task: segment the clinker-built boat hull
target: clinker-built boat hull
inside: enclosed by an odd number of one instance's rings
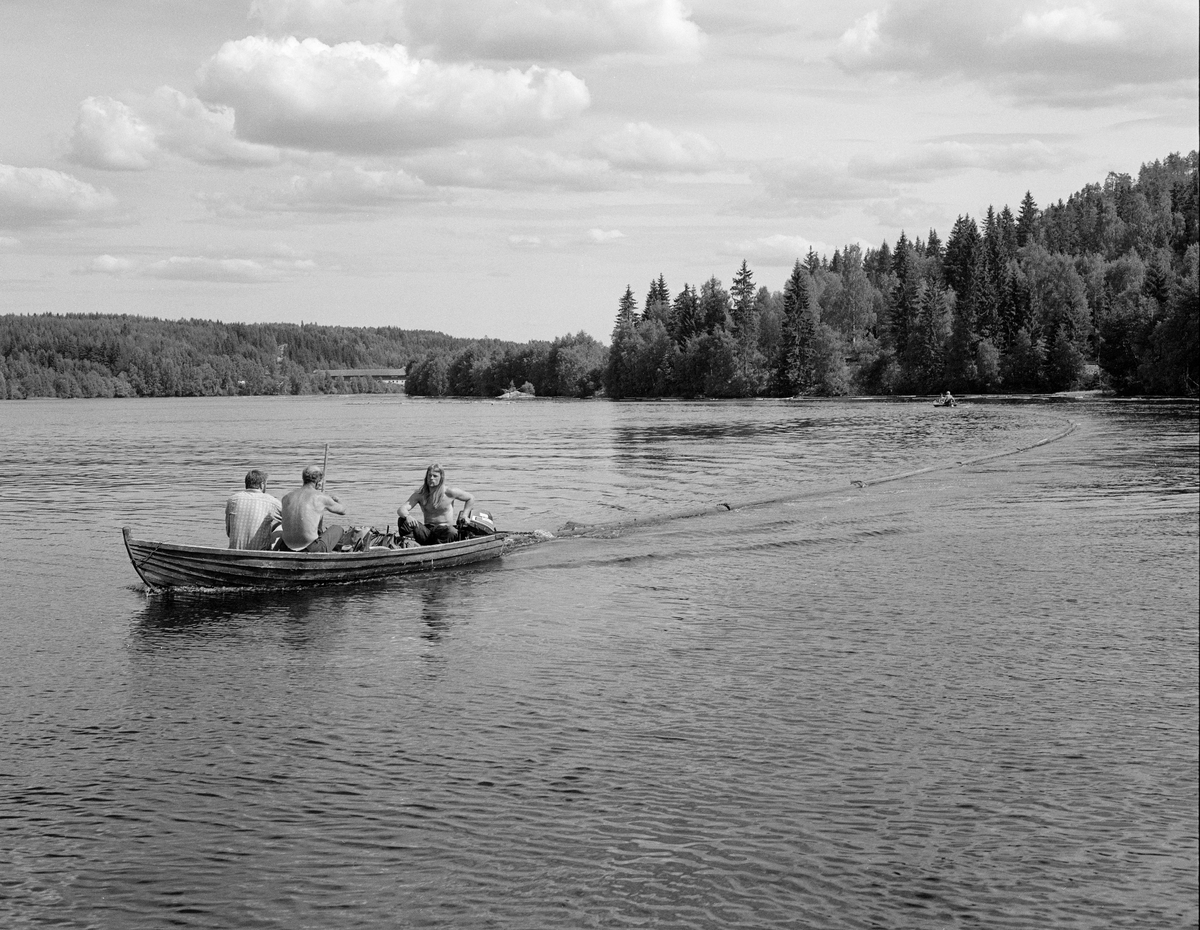
[[[458,567],[499,557],[504,547],[504,534],[479,537],[443,544],[401,549],[371,549],[359,552],[297,553],[286,551],[258,551],[182,545],[133,539],[129,527],[123,527],[123,535],[126,548],[134,568],[150,589],[191,588],[292,588],[316,585],[362,582],[404,574]]]

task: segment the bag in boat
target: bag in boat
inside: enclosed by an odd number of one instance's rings
[[[381,548],[393,549],[399,547],[396,536],[389,526],[382,529],[373,526],[365,529],[354,542],[353,551],[364,551]]]
[[[490,514],[482,511],[474,511],[471,517],[465,520],[461,518],[458,523],[459,537],[465,539],[493,535],[497,532],[494,521]]]

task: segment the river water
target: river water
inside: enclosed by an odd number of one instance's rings
[[[4,928],[653,928],[1196,927],[1198,842],[1198,417],[1195,403],[1092,401],[969,403],[954,409],[875,401],[675,403],[424,401],[388,396],[0,403],[3,605],[0,630],[0,923]],[[249,467],[267,468],[275,494],[289,490],[329,443],[329,482],[358,524],[385,525],[434,459],[507,530],[556,535],[473,570],[299,593],[161,597],[144,593],[120,543],[122,524],[142,537],[221,546],[223,504]]]

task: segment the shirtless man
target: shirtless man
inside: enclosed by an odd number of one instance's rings
[[[317,552],[331,552],[341,539],[344,529],[337,525],[320,528],[325,511],[338,515],[344,515],[347,511],[337,497],[323,492],[323,472],[320,466],[311,465],[303,470],[303,486],[286,494],[282,500],[282,524],[284,545],[292,551]]]
[[[445,472],[441,465],[434,463],[427,468],[423,483],[398,509],[400,535],[413,537],[421,545],[450,542],[457,540],[458,536],[454,515],[454,500],[463,502],[462,517],[469,516],[474,499],[473,494],[445,486]],[[422,523],[409,516],[414,506],[421,506]]]

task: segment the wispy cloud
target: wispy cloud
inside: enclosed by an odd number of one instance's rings
[[[808,217],[823,217],[832,215],[850,205],[860,205],[878,198],[895,196],[895,184],[887,179],[855,176],[846,166],[812,159],[789,158],[765,161],[752,167],[752,179],[758,188],[758,193],[749,195],[740,206],[741,211],[764,216],[801,215]]]
[[[242,284],[259,284],[276,282],[301,275],[316,269],[315,263],[307,259],[280,257],[272,259],[242,258],[221,258],[202,256],[174,256],[164,259],[146,262],[119,256],[105,254],[92,259],[79,273],[127,277],[153,278],[185,281]]]
[[[811,248],[818,254],[827,254],[832,251],[825,243],[812,241],[802,236],[782,234],[773,235],[735,242],[727,242],[722,250],[724,254],[746,259],[749,263],[770,267],[790,267],[798,260],[803,260]]]
[[[536,250],[543,248],[543,240],[541,236],[523,235],[510,235],[507,240],[510,247],[519,250]]]
[[[477,145],[467,149],[431,152],[413,157],[407,162],[420,177],[429,183],[447,187],[461,187],[498,190],[550,190],[595,191],[620,186],[623,182],[604,160],[559,153],[548,149],[537,150],[518,145]]]
[[[681,0],[253,0],[250,14],[272,35],[314,36],[330,43],[351,40],[404,43],[449,58],[483,57],[502,60],[557,61],[616,54],[635,54],[659,57],[696,54],[704,45],[704,34],[690,18]]]
[[[439,195],[421,180],[400,169],[373,170],[355,166],[322,171],[307,175],[293,175],[287,184],[274,188],[261,188],[237,199],[224,197],[207,201],[219,212],[255,212],[359,213],[391,210],[400,205],[434,199]]]
[[[1006,174],[1022,174],[1057,167],[1065,162],[1066,156],[1061,146],[1053,146],[1036,139],[1004,140],[985,140],[976,141],[958,140],[942,140],[890,149],[886,153],[857,156],[849,161],[849,174],[855,178],[897,182],[916,182],[933,181],[961,171],[980,169]]]
[[[590,241],[596,244],[607,244],[617,242],[622,239],[626,238],[624,234],[618,230],[606,230],[599,228],[593,228],[588,231],[588,237]]]

